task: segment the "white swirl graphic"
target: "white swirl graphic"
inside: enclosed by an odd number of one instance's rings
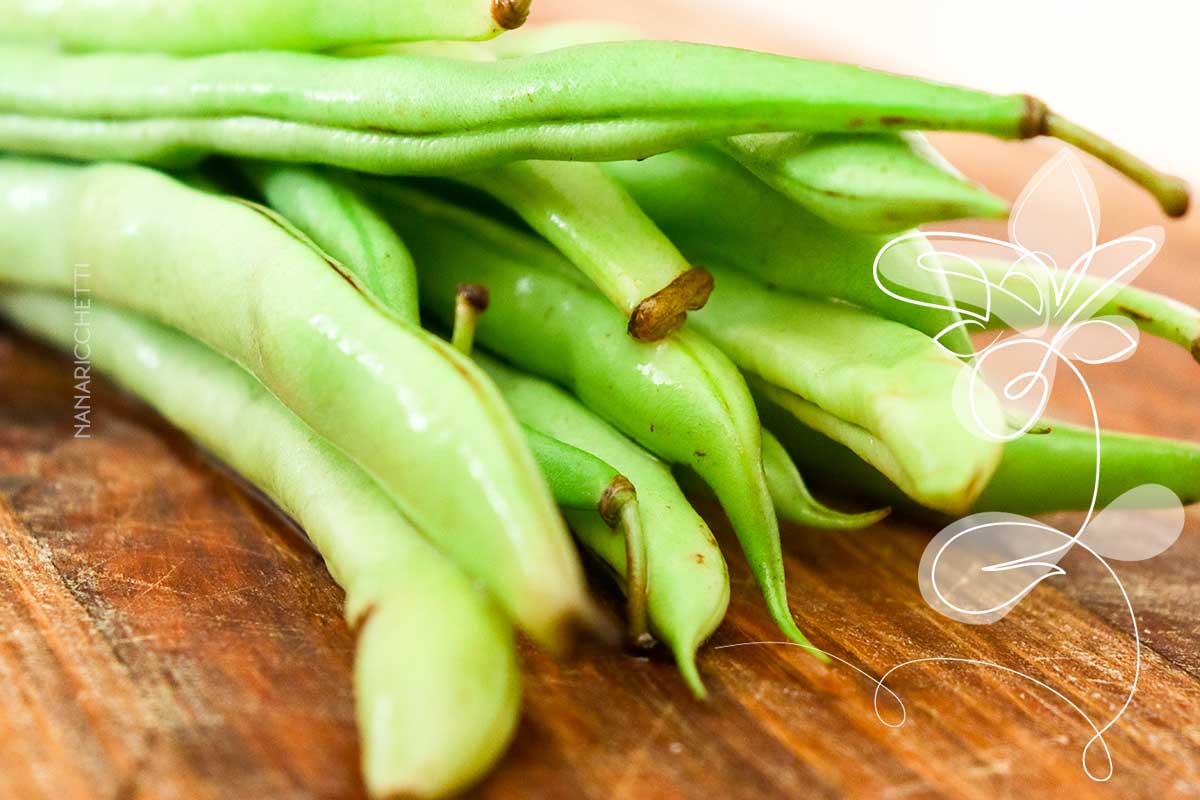
[[[1135,698],[1142,665],[1139,626],[1129,595],[1109,560],[1146,560],[1168,549],[1182,532],[1185,518],[1181,500],[1168,488],[1150,483],[1127,491],[1096,513],[1101,493],[1101,432],[1094,397],[1078,365],[1104,365],[1131,357],[1138,345],[1138,329],[1127,317],[1099,315],[1106,305],[1148,265],[1163,243],[1162,228],[1148,228],[1099,244],[1099,208],[1092,182],[1074,154],[1065,147],[1034,176],[1013,207],[1008,241],[961,233],[907,233],[882,247],[873,264],[874,280],[882,292],[903,303],[947,312],[953,321],[934,338],[947,352],[969,364],[954,391],[955,422],[999,443],[1043,432],[1040,424],[1061,367],[1075,379],[1088,400],[1095,445],[1090,502],[1085,518],[1072,534],[1023,515],[998,512],[974,513],[947,526],[926,546],[919,569],[919,587],[929,607],[958,622],[987,625],[1004,617],[1044,581],[1068,574],[1058,563],[1074,547],[1080,547],[1105,568],[1124,600],[1136,649],[1135,664],[1123,702],[1106,722],[1096,721],[1061,690],[1022,671],[990,661],[952,656],[921,657],[896,665],[877,678],[835,654],[790,642],[746,642],[719,646],[717,650],[757,645],[787,645],[821,653],[855,670],[875,684],[874,709],[879,722],[897,729],[908,720],[904,702],[886,683],[894,673],[910,665],[937,662],[973,665],[1017,676],[1054,695],[1073,710],[1093,730],[1079,757],[1085,774],[1094,781],[1107,782],[1116,771],[1104,734],[1118,722]],[[992,430],[975,406],[985,387],[998,397],[1007,416],[1004,430]],[[996,330],[993,340],[975,352],[959,353],[947,346],[951,332],[977,333]],[[895,247],[912,239],[928,240],[929,245],[914,262],[911,249]],[[895,718],[884,718],[880,694],[886,693],[897,708]],[[1098,744],[1105,765],[1094,770],[1088,758]]]

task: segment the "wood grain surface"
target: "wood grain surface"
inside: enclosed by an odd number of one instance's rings
[[[342,594],[297,530],[141,404],[101,381],[93,384],[91,439],[72,438],[72,365],[67,358],[0,328],[0,798],[361,798],[349,674],[354,640],[340,617]],[[960,664],[924,663],[902,668],[887,683],[905,701],[907,723],[892,729],[875,717],[872,682],[843,665],[824,666],[795,648],[768,645],[730,646],[778,639],[720,512],[703,507],[728,552],[734,591],[729,616],[699,659],[712,695],[706,704],[691,699],[667,658],[588,648],[561,664],[523,645],[526,679],[523,721],[509,755],[476,792],[486,798],[1028,797],[1161,798],[1200,795],[1200,513],[1193,507],[1182,540],[1155,560],[1118,566],[1142,628],[1143,660],[1137,698],[1106,737],[1116,769],[1108,784],[1089,781],[1079,761],[1092,730],[1061,699],[1011,674]],[[1122,596],[1100,566],[1077,554],[1066,558],[1067,575],[1048,582],[1006,620],[991,626],[956,625],[931,611],[920,597],[915,572],[932,527],[892,520],[859,534],[835,534],[785,527],[784,542],[792,606],[815,642],[875,677],[910,659],[946,656],[994,661],[1052,685],[1102,725],[1121,706],[1133,673],[1135,649]],[[1132,362],[1090,370],[1103,421],[1110,427],[1200,440],[1200,368],[1183,352],[1146,337]],[[1050,151],[1036,144],[1001,144],[972,137],[939,137],[936,143],[965,171],[1011,199]],[[1167,247],[1139,284],[1200,305],[1200,226],[1187,221],[1167,225]],[[1161,221],[1151,203],[1097,167],[1107,236]],[[811,53],[804,45],[684,15],[685,36]],[[678,3],[607,3],[603,14],[656,28]],[[1068,388],[1059,399],[1059,414],[1076,415],[1083,406]],[[542,19],[571,14],[576,3],[553,3]],[[881,711],[890,722],[898,712],[884,700]]]

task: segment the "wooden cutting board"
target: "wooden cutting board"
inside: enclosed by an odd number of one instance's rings
[[[299,532],[145,407],[102,381],[93,382],[91,439],[72,437],[72,363],[0,327],[0,798],[361,798],[349,675],[354,640],[340,617],[341,594]],[[901,668],[887,683],[906,703],[907,723],[894,729],[873,712],[873,683],[845,666],[823,666],[793,647],[737,644],[778,639],[720,512],[703,508],[728,553],[734,590],[729,616],[699,659],[712,695],[706,704],[690,698],[668,659],[588,648],[561,664],[524,645],[525,715],[510,753],[477,792],[486,798],[519,798],[1006,797],[1184,797],[1200,793],[1200,515],[1191,508],[1183,538],[1153,561],[1117,566],[1137,613],[1143,645],[1139,687],[1132,706],[1106,736],[1116,769],[1109,784],[1092,783],[1081,769],[1080,754],[1092,731],[1064,700],[1014,675],[963,664],[923,663]],[[989,626],[960,626],[930,611],[917,591],[916,568],[933,528],[893,519],[862,533],[837,534],[785,527],[784,540],[792,606],[815,642],[875,677],[910,659],[948,656],[997,662],[1048,683],[1102,725],[1124,701],[1136,662],[1129,622],[1118,588],[1099,565],[1076,553],[1063,562],[1068,575],[1048,582],[1003,622]],[[1146,338],[1132,362],[1091,370],[1102,420],[1111,427],[1200,440],[1200,367],[1179,350]],[[937,142],[965,171],[1011,199],[1049,152],[1041,147],[945,136]],[[1200,305],[1200,225],[1169,223],[1166,248],[1140,284]],[[1161,220],[1149,202],[1098,167],[1096,173],[1109,237]],[[647,9],[616,3],[604,13],[655,24]],[[1082,399],[1066,390],[1058,413],[1079,413]],[[601,578],[596,590],[614,600]],[[721,28],[723,42],[740,29]]]

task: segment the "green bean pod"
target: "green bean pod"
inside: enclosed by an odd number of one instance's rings
[[[361,287],[406,321],[419,325],[418,298],[415,267],[406,248],[389,225],[360,193],[335,172],[312,167],[264,162],[242,162],[242,172],[255,187],[266,203],[309,237],[324,251],[352,270],[359,277]]]
[[[1059,319],[1066,319],[1078,313],[1079,320],[1100,316],[1123,316],[1133,321],[1141,331],[1173,343],[1188,351],[1196,360],[1200,362],[1200,310],[1168,297],[1132,286],[1108,287],[1105,281],[1084,274],[1072,277],[1076,283],[1071,303],[1055,311]],[[1042,308],[1043,298],[1053,297],[1050,281],[1062,286],[1065,281],[1063,272],[1040,274],[1028,269],[1021,269],[1021,275],[1032,280],[1005,280],[1012,264],[986,259],[974,259],[985,277],[993,286],[1001,286],[1028,302],[1032,308]],[[961,308],[982,314],[984,309],[965,300],[979,295],[977,287],[970,279],[952,273],[947,280],[950,291]],[[992,313],[982,326],[987,329],[1001,329],[1014,321]],[[1041,322],[1030,312],[1025,312],[1032,327]],[[956,271],[967,271],[957,266]]]
[[[973,131],[1010,139],[1053,135],[1101,158],[1152,193],[1169,215],[1185,213],[1189,194],[1183,181],[1160,173],[1109,142],[1047,110],[1044,104],[1025,95],[996,95],[837,64],[697,44],[639,41],[584,45],[487,63],[399,54],[354,58],[278,52],[233,53],[186,58],[153,54],[68,54],[22,46],[0,47],[0,147],[81,158],[181,160],[209,151],[279,160],[325,162],[386,174],[451,174],[521,160],[609,160],[642,158],[690,144],[745,133],[788,131],[868,133],[915,129]]]
[[[823,219],[842,228],[878,233],[899,231],[929,222],[972,217],[986,218],[1006,216],[1008,209],[1006,202],[966,179],[917,132],[865,134],[782,133],[744,134],[719,142],[723,149],[761,179]],[[568,22],[523,29],[511,35],[481,43],[425,42],[400,45],[397,51],[475,60],[519,57],[581,44],[646,38],[631,28],[607,23]]]
[[[372,479],[292,414],[250,374],[192,339],[140,317],[95,303],[88,306],[88,358],[97,369],[109,374],[263,491],[301,525],[324,558],[333,577],[346,591],[345,618],[358,632],[354,676],[364,775],[372,797],[438,797],[457,793],[480,777],[501,755],[514,730],[519,712],[520,677],[510,625],[482,592],[421,536]],[[80,309],[70,297],[10,289],[0,294],[0,312],[21,328],[66,349],[77,347],[73,322]]]
[[[953,219],[1005,217],[1009,205],[982,187],[967,180],[915,132],[901,133],[853,134],[838,133],[818,134],[796,133],[746,134],[721,141],[721,148],[759,178],[825,221],[842,228],[870,233],[894,233],[926,223]]]
[[[839,299],[870,310],[932,336],[961,321],[957,313],[905,303],[889,296],[876,285],[872,268],[876,257],[890,237],[842,230],[830,225],[770,188],[724,154],[709,146],[659,155],[641,162],[618,162],[604,165],[689,259],[700,264],[718,263],[749,273],[771,285],[811,297]],[[950,293],[943,279],[932,273],[911,269],[914,287],[924,285],[925,293],[913,296],[946,304]],[[913,237],[890,248],[888,257],[916,264],[917,258],[928,249],[923,241]],[[942,339],[955,352],[972,352],[970,338],[960,329]]]
[[[35,0],[3,0],[0,4],[0,41],[52,42],[74,50],[148,51],[193,54],[240,50],[321,50],[340,46],[374,42],[435,39],[468,40],[485,39],[523,24],[529,12],[530,0],[362,0],[352,3],[312,0],[285,3],[280,0],[239,0],[233,4],[216,0],[121,0],[99,3],[88,0],[62,0],[51,5]]]
[[[134,309],[195,337],[248,369],[290,409],[370,473],[415,524],[475,579],[487,585],[512,617],[548,648],[562,650],[579,623],[600,625],[600,617],[586,591],[576,553],[517,424],[493,385],[475,365],[436,337],[385,315],[330,265],[337,264],[266,211],[190,189],[152,170],[124,165],[80,167],[5,159],[0,167],[0,281],[67,291],[84,280],[92,297]]]
[[[995,511],[1031,515],[1062,511],[1085,511],[1091,506],[1094,485],[1096,439],[1094,430],[1046,419],[1041,433],[1029,433],[1006,443],[1000,465],[970,511]],[[1101,475],[1096,508],[1101,509],[1129,490],[1148,483],[1162,484],[1177,494],[1185,506],[1200,502],[1200,445],[1191,442],[1101,430]],[[806,425],[796,423],[785,410],[769,402],[760,407],[766,422],[775,426],[786,449],[802,467],[814,470],[828,488],[847,496],[888,503],[906,510],[925,509],[848,448]]]
[[[684,323],[688,311],[702,307],[712,289],[712,279],[704,270],[693,268],[621,186],[594,164],[547,161],[521,161],[488,170],[455,176],[455,180],[486,192],[519,214],[526,223],[564,253],[628,318],[628,331],[636,339],[651,341],[664,337]]]
[[[993,473],[1001,456],[1001,445],[959,422],[954,407],[955,385],[969,369],[920,332],[852,307],[776,292],[736,272],[712,266],[718,285],[706,309],[694,313],[694,324],[713,341],[749,376],[756,394],[765,394],[807,423],[848,446],[924,504],[955,514],[970,507]],[[986,430],[1001,431],[1003,415],[996,399],[979,384],[976,412]]]
[[[412,190],[379,181],[374,184],[381,206],[417,259],[423,306],[446,323],[453,319],[448,299],[460,282],[486,285],[494,301],[479,325],[480,343],[522,368],[566,386],[587,405],[624,433],[669,462],[690,465],[710,484],[728,514],[776,623],[792,638],[803,639],[788,609],[777,521],[762,469],[760,429],[752,400],[738,371],[713,345],[686,328],[659,342],[641,343],[626,335],[623,316],[589,288],[580,274],[547,245],[503,225]]]
[[[617,467],[637,486],[639,507],[646,535],[649,617],[653,633],[671,649],[681,674],[696,695],[703,698],[705,691],[695,663],[696,650],[722,622],[731,594],[726,564],[711,531],[680,491],[667,466],[556,386],[512,368],[482,354],[476,354],[481,366],[493,379],[518,418],[526,426],[598,456]],[[611,532],[595,510],[566,510],[567,521],[581,542],[607,565],[628,592],[625,542]]]

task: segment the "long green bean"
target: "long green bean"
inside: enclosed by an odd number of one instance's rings
[[[216,0],[63,0],[50,4],[36,0],[0,0],[0,41],[53,42],[77,50],[122,50],[168,52],[193,54],[237,50],[321,50],[344,45],[418,39],[484,39],[521,25],[527,17],[530,0],[360,0],[350,3],[327,0],[239,0],[233,3]]]
[[[518,720],[520,677],[510,625],[482,592],[421,536],[373,480],[292,414],[253,377],[232,362],[183,335],[132,314],[88,302],[88,355],[95,368],[111,375],[262,490],[303,527],[346,593],[345,618],[358,632],[354,677],[364,776],[373,797],[437,797],[456,793],[478,779],[503,752]],[[0,291],[0,312],[23,329],[65,348],[75,348],[73,320],[78,309],[73,298],[38,292]]]
[[[829,223],[851,230],[894,232],[936,220],[1004,216],[1009,208],[1004,201],[964,178],[917,132],[864,134],[816,134],[800,133],[744,134],[720,142],[721,147],[766,182]],[[427,42],[396,45],[392,51],[478,60],[519,57],[581,44],[646,38],[632,28],[606,23],[567,22],[524,29],[511,35],[481,43]]]
[[[1157,171],[1103,139],[1047,110],[1044,104],[1025,95],[995,95],[836,64],[703,45],[640,41],[583,45],[515,59],[484,63],[405,55],[347,58],[283,52],[235,53],[187,58],[141,54],[68,55],[24,46],[0,47],[0,147],[76,157],[184,158],[206,150],[286,160],[326,161],[384,173],[434,174],[460,172],[524,159],[601,160],[640,158],[696,142],[744,133],[797,130],[812,132],[880,132],[912,129],[973,131],[1008,138],[1053,135],[1108,162],[1153,194],[1168,214],[1184,214],[1189,196],[1185,183]]]
[[[366,469],[410,518],[469,573],[489,587],[509,613],[541,643],[560,650],[580,621],[599,623],[567,532],[514,420],[493,385],[473,363],[430,334],[385,316],[329,265],[334,262],[268,215],[242,203],[190,189],[157,172],[127,165],[72,166],[0,159],[0,281],[69,291],[86,268],[88,290],[101,301],[122,304],[190,334],[248,369],[298,416]]]

